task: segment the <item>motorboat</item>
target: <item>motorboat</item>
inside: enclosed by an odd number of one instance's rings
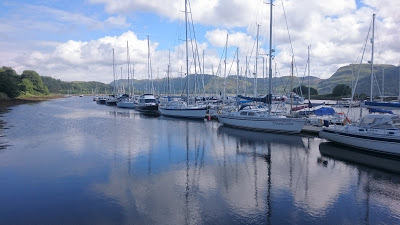
[[[324,128],[320,131],[319,136],[333,142],[365,150],[394,155],[400,155],[400,119],[399,115],[391,114],[369,114],[361,118],[360,122],[348,124],[344,126],[332,126]]]
[[[163,105],[160,105],[158,109],[163,116],[176,117],[184,118],[199,119],[204,119],[206,115],[207,110],[207,106],[187,105],[186,101],[179,100],[177,101],[170,101]]]
[[[135,109],[140,112],[144,114],[155,115],[160,115],[160,113],[158,110],[158,104],[153,94],[142,94],[138,99],[138,101],[136,105],[135,104]]]

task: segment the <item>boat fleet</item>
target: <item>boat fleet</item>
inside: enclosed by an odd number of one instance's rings
[[[269,93],[264,96],[258,96],[255,89],[254,97],[241,96],[237,92],[236,96],[229,96],[224,93],[217,98],[204,96],[196,97],[189,95],[189,85],[187,85],[186,95],[178,96],[156,96],[151,93],[145,93],[138,97],[126,95],[114,95],[95,97],[94,99],[98,104],[115,105],[122,108],[130,108],[147,115],[174,117],[190,119],[218,119],[223,125],[239,129],[253,130],[267,132],[298,134],[309,127],[318,128],[310,130],[317,131],[320,137],[335,143],[352,147],[366,153],[376,153],[393,156],[400,157],[400,116],[390,112],[378,111],[378,114],[369,114],[363,117],[361,111],[359,122],[352,121],[343,113],[336,113],[333,108],[320,105],[312,104],[308,95],[308,104],[304,104],[304,98],[291,92],[289,98],[272,94],[272,70],[270,66],[268,77]],[[356,107],[367,108],[372,112],[373,106],[380,105],[372,101],[372,89],[373,85],[371,81],[371,101],[360,104],[354,101],[354,90],[351,98],[343,99],[337,105],[348,108]],[[186,64],[187,84],[189,83],[188,46],[187,28],[186,30]],[[272,65],[273,46],[270,38],[268,61]],[[384,108],[393,107],[400,111],[400,103],[390,104],[384,103]],[[373,76],[373,53],[370,63],[371,63],[371,76]],[[187,22],[187,5],[185,1],[185,16]],[[292,77],[293,73],[293,57],[292,59]],[[148,91],[151,86],[149,81]]]
[[[330,141],[341,145],[345,145],[372,153],[381,153],[388,155],[400,156],[400,115],[391,113],[371,113],[361,117],[359,121],[353,122],[343,113],[336,113],[332,107],[328,107],[324,105],[313,107],[314,109],[307,108],[302,111],[290,114],[288,107],[285,102],[265,104],[265,102],[248,102],[237,104],[243,100],[238,97],[229,96],[230,100],[230,104],[223,105],[221,99],[207,97],[186,99],[183,97],[159,97],[152,94],[144,94],[134,98],[124,94],[117,98],[115,95],[105,96],[96,96],[93,100],[100,104],[115,106],[122,108],[134,109],[145,115],[174,117],[190,119],[216,119],[224,125],[235,128],[265,132],[298,134],[311,126],[318,128],[320,137]],[[400,103],[393,103],[397,106]],[[218,112],[213,112],[216,108]],[[384,107],[388,107],[386,103]]]

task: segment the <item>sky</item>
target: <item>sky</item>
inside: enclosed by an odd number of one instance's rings
[[[0,18],[0,66],[12,67],[19,75],[25,70],[34,70],[43,76],[48,76],[65,81],[97,81],[108,83],[113,81],[115,73],[118,78],[131,78],[140,79],[172,77],[185,76],[186,70],[185,47],[185,7],[184,0],[85,0],[81,1],[43,0],[36,1],[20,0],[2,0]],[[274,0],[273,5],[272,16],[272,47],[275,51],[272,59],[273,76],[290,76],[292,56],[294,60],[294,75],[300,77],[307,75],[308,46],[310,46],[310,75],[325,79],[329,77],[342,66],[371,60],[371,34],[372,15],[376,13],[374,63],[398,65],[400,61],[400,0]],[[237,65],[236,52],[239,51],[239,74],[249,76],[262,78],[267,75],[270,34],[270,5],[264,0],[190,0],[188,6],[189,73],[202,73],[204,67],[205,74],[215,74],[221,77],[237,74]],[[197,49],[198,54],[193,54],[192,49]],[[149,54],[151,63],[148,65]]]

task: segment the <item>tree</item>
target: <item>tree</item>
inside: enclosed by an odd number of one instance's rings
[[[308,95],[308,87],[304,85],[302,85],[300,86],[299,86],[293,89],[292,91],[297,94],[299,95],[303,94],[301,95]],[[314,88],[310,87],[310,95],[318,95],[318,91]],[[300,93],[300,88],[301,86],[301,91]]]
[[[23,79],[22,79],[19,85],[19,88],[22,93],[25,94],[29,93],[34,94],[34,86],[33,84],[29,79],[25,78]]]
[[[351,89],[348,85],[344,84],[339,84],[335,86],[332,92],[333,95],[336,96],[347,96],[351,95]]]
[[[42,94],[47,95],[49,94],[49,90],[48,89],[43,83],[41,78],[38,73],[32,70],[25,70],[21,75],[21,80],[26,79],[30,80],[32,82],[33,86],[33,93],[31,94]]]
[[[8,97],[13,98],[19,96],[20,92],[18,84],[19,82],[19,77],[16,72],[12,68],[8,67],[2,67],[0,70],[0,92],[6,93]]]

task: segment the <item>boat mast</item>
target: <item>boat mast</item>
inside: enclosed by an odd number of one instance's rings
[[[290,103],[290,114],[292,114],[293,98],[293,94],[294,94],[292,90],[293,90],[293,76],[294,64],[293,66],[294,62],[293,64],[294,59],[294,55],[292,55],[291,68],[291,80],[290,95],[291,100]]]
[[[239,92],[239,46],[237,49],[237,75],[236,90],[236,98],[238,98]]]
[[[114,81],[113,90],[113,94],[115,94],[116,80],[115,64],[114,48],[113,49],[113,77]]]
[[[247,80],[248,66],[248,60],[246,55],[245,70],[245,83],[244,87],[245,91],[245,95],[247,98]]]
[[[256,46],[256,51],[255,64],[254,81],[254,98],[257,98],[257,78],[258,66],[258,62],[259,46],[259,30],[260,26],[258,23],[257,27],[257,31]]]
[[[124,93],[125,93],[124,84],[122,81],[123,81],[123,77],[122,66],[120,67],[121,75],[121,82],[122,86],[121,84],[122,87],[120,87],[121,89],[119,90],[121,90],[119,94]]]
[[[170,75],[169,77],[170,69],[170,49],[169,52],[169,60],[167,70],[167,96],[170,96]]]
[[[308,59],[307,63],[308,67],[308,95],[309,105],[310,103],[310,51],[311,45],[309,45],[308,48]],[[310,106],[308,107],[309,109],[308,111],[310,111]],[[301,86],[300,87],[301,89]]]
[[[268,113],[270,116],[272,108],[271,104],[272,94],[272,56],[271,58],[272,52],[272,9],[273,3],[272,5],[272,0],[270,2],[270,35],[269,52],[269,89],[269,96],[267,96],[268,102]]]
[[[202,54],[203,58],[202,56],[203,59],[202,62],[203,60],[202,64],[203,62],[202,68],[203,66],[202,70],[203,74],[202,72],[203,75],[202,78],[203,92],[203,97],[205,97],[205,87],[204,78],[205,74],[204,69],[204,55],[205,51],[203,50]]]
[[[382,68],[382,99],[381,99],[384,103],[384,99],[385,93],[384,95],[385,91],[384,93],[385,89],[384,88],[385,86],[384,85],[385,81],[384,83],[385,79],[384,81],[385,75],[384,77],[385,73],[384,75],[385,70],[386,69]]]
[[[375,18],[375,14],[373,14],[373,23],[372,36],[371,41],[372,45],[371,62],[370,60],[371,66],[371,81],[370,98],[371,103],[373,100],[373,84],[374,68],[373,64],[374,56],[374,34]]]
[[[225,105],[226,91],[226,67],[227,55],[227,51],[228,37],[228,33],[226,37],[225,53],[224,68],[224,77],[223,92],[223,105]]]
[[[188,23],[187,0],[185,0],[185,36],[186,54],[186,66],[187,84],[187,105],[189,105],[189,69],[188,64],[189,66],[188,57],[188,25],[187,25]]]
[[[130,61],[129,51],[128,40],[127,42],[127,67],[128,65],[127,70],[128,86],[128,95],[132,96],[131,95],[131,89],[129,75],[130,77],[130,67],[129,62],[130,64],[129,60]]]
[[[148,51],[148,62],[147,66],[148,72],[148,86],[147,90],[150,94],[150,86],[151,88],[150,79],[150,48],[149,39],[149,35],[147,35]]]

